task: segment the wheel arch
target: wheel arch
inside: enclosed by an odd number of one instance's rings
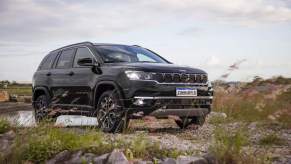
[[[124,95],[120,86],[113,81],[101,81],[103,82],[99,82],[96,86],[94,92],[94,97],[93,95],[94,100],[93,103],[95,108],[97,106],[98,102],[99,99],[103,92],[104,93],[105,91],[112,90],[116,90],[119,96],[119,97],[124,98]],[[123,104],[121,105],[124,105],[124,101],[119,101]]]
[[[44,87],[36,87],[35,89],[34,87],[32,98],[33,105],[34,107],[34,103],[38,96],[45,94],[50,100],[50,95],[48,89]]]

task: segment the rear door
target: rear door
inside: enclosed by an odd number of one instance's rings
[[[49,89],[51,82],[51,69],[55,60],[55,59],[57,56],[58,52],[53,52],[49,54],[43,59],[43,60],[38,68],[37,72],[34,74],[34,78],[33,76],[35,86],[33,87],[45,87]]]
[[[56,62],[54,66],[54,69],[51,70],[51,89],[53,97],[52,99],[52,103],[54,104],[63,105],[67,105],[72,104],[74,99],[74,95],[72,91],[72,77],[74,74],[72,68],[73,59],[76,49],[74,48],[69,48],[71,49],[66,49],[61,51]]]

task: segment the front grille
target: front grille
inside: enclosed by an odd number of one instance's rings
[[[194,74],[176,73],[153,73],[153,78],[160,83],[207,83],[208,79],[207,74]]]

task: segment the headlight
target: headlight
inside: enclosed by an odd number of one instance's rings
[[[152,74],[152,73],[145,72],[141,71],[125,71],[126,76],[131,80],[151,80],[153,79]]]

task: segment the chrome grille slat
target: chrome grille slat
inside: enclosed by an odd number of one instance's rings
[[[206,74],[197,74],[179,73],[154,73],[154,80],[155,80],[160,83],[193,83],[197,83],[206,84],[208,80]]]

